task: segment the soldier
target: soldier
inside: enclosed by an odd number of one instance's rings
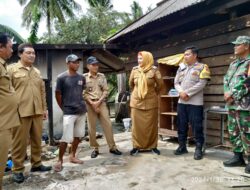
[[[19,126],[20,124],[18,113],[18,100],[11,83],[10,77],[7,71],[6,66],[6,60],[10,58],[12,54],[13,50],[12,49],[12,42],[9,36],[5,34],[1,33],[0,36],[0,103],[1,101],[0,112],[1,119],[0,126],[0,190],[2,189],[2,178],[3,178],[7,160],[9,148],[10,148],[12,135],[11,130],[15,127]]]
[[[240,36],[233,42],[234,46],[234,53],[238,59],[231,63],[227,72],[224,78],[224,97],[229,114],[228,115],[228,129],[230,137],[230,142],[232,143],[233,147],[234,156],[227,161],[223,162],[224,166],[228,167],[241,166],[245,166],[245,162],[243,158],[243,153],[245,152],[248,158],[248,163],[245,169],[245,173],[250,173],[250,36]]]
[[[193,46],[185,48],[184,56],[185,64],[181,63],[176,75],[174,83],[175,83],[175,87],[179,94],[179,99],[177,107],[177,121],[178,135],[179,147],[174,151],[175,155],[181,155],[188,152],[186,147],[186,143],[188,130],[188,125],[190,122],[192,129],[193,133],[195,137],[196,143],[196,147],[194,155],[194,160],[199,160],[203,158],[202,152],[202,148],[204,141],[203,127],[202,123],[203,119],[203,90],[207,83],[210,78],[210,72],[208,66],[204,64],[198,62],[197,58],[198,54],[197,48]]]
[[[47,119],[47,108],[45,94],[46,96],[44,82],[41,77],[40,71],[33,66],[35,59],[35,51],[32,45],[23,43],[18,46],[18,54],[20,59],[17,63],[13,64],[8,67],[13,85],[16,91],[18,98],[20,101],[19,108],[19,112],[21,123],[20,127],[16,128],[12,131],[13,138],[12,147],[12,154],[13,166],[12,170],[13,174],[13,181],[18,183],[22,183],[25,179],[23,173],[25,168],[24,166],[24,162],[26,155],[27,143],[27,139],[30,139],[31,149],[31,172],[41,171],[42,172],[51,170],[51,167],[42,165],[41,160],[41,144],[43,123],[43,119]]]
[[[85,87],[86,82],[85,77],[77,72],[78,71],[81,58],[73,54],[71,54],[66,57],[66,61],[68,70],[62,73],[57,77],[56,90],[55,95],[56,93],[56,99],[59,106],[63,112],[63,135],[60,142],[60,146],[58,163],[55,165],[54,169],[57,173],[62,170],[63,158],[68,143],[72,143],[72,151],[69,159],[70,163],[81,164],[84,162],[76,157],[76,151],[80,142],[80,138],[84,137],[85,133],[86,110],[86,106],[82,96],[83,91]]]
[[[91,56],[87,59],[87,67],[89,72],[84,75],[86,79],[86,89],[84,95],[84,97],[87,103],[87,107],[88,113],[87,111],[88,125],[89,132],[90,146],[94,149],[91,154],[91,158],[96,158],[99,153],[98,149],[99,145],[96,140],[96,124],[98,118],[102,127],[104,131],[105,137],[109,147],[111,153],[116,155],[120,155],[122,154],[117,148],[115,144],[112,129],[112,125],[109,116],[108,110],[105,101],[107,97],[108,93],[108,87],[106,79],[104,74],[98,72],[99,66],[99,61],[95,57]]]

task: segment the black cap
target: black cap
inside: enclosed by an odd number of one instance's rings
[[[71,62],[73,62],[81,60],[82,59],[77,56],[78,55],[73,54],[71,54],[67,56],[66,59],[66,63]]]
[[[100,62],[95,58],[97,57],[91,56],[89,58],[88,56],[87,63],[88,64],[96,64]]]

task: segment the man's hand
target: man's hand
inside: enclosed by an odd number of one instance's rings
[[[44,111],[43,116],[43,120],[47,120],[48,116],[48,111],[46,111],[48,110]]]
[[[179,95],[182,100],[187,101],[189,100],[189,96],[184,92],[180,92]]]
[[[226,102],[226,103],[230,104],[229,105],[233,103],[234,101],[233,97],[228,93],[225,93],[224,95],[224,99]]]
[[[224,95],[224,99],[228,104],[232,104],[234,101],[233,97],[228,93],[225,93]]]
[[[229,93],[224,93],[224,100],[227,101],[231,96]]]
[[[92,107],[96,113],[100,113],[100,109],[99,106],[101,105],[102,101],[98,100],[99,101],[90,101],[90,103]]]

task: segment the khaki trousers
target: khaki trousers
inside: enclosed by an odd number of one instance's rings
[[[11,131],[13,129],[5,129],[0,131],[0,190],[2,189],[2,181],[4,174],[8,157],[8,153],[11,143],[12,134]]]
[[[96,140],[96,127],[97,119],[99,119],[101,126],[103,129],[106,140],[110,150],[112,150],[116,149],[116,146],[114,140],[112,129],[112,125],[109,117],[109,113],[105,102],[100,105],[100,113],[97,114],[89,104],[87,104],[87,115],[88,127],[90,143],[90,146],[95,149],[98,150],[99,145]]]
[[[41,115],[37,115],[39,116],[24,117],[20,118],[21,123],[20,127],[18,127],[13,130],[12,153],[13,168],[12,169],[13,172],[19,173],[24,171],[24,164],[27,148],[28,143],[28,139],[30,139],[31,151],[31,163],[32,167],[37,167],[41,165],[41,140],[42,136],[43,120]]]

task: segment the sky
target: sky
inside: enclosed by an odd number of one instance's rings
[[[21,18],[23,7],[20,6],[17,0],[0,0],[0,24],[6,25],[10,27],[20,34],[25,40],[29,35],[29,31],[26,28],[21,26],[22,20]],[[113,0],[112,2],[115,10],[122,12],[130,12],[130,5],[132,4],[133,0]],[[148,7],[155,8],[157,3],[161,1],[162,0],[136,0],[140,5],[143,9],[144,14],[147,11]],[[38,35],[40,38],[45,31],[46,33],[46,25],[44,19],[39,27]],[[88,7],[86,0],[74,0],[79,3],[82,7],[83,12],[85,12]]]

